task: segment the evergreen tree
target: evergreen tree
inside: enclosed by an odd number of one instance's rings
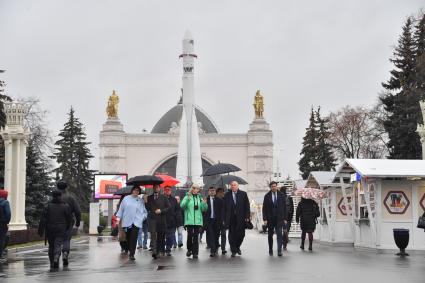
[[[421,152],[421,145],[419,136],[416,132],[417,123],[422,119],[419,104],[420,97],[419,93],[415,91],[416,83],[416,51],[415,42],[412,36],[412,19],[409,17],[404,25],[402,34],[394,51],[394,57],[390,60],[396,68],[390,72],[391,76],[390,80],[382,85],[388,92],[380,98],[387,115],[383,122],[384,127],[388,135],[389,141],[387,145],[390,153],[389,158],[396,159],[420,159],[422,155]]]
[[[425,98],[425,13],[422,13],[418,19],[418,23],[415,27],[414,36],[413,34],[414,43],[416,48],[415,53],[416,58],[415,59],[415,91],[423,98]]]
[[[27,175],[26,180],[26,203],[25,212],[26,220],[30,227],[36,227],[38,224],[43,211],[48,200],[49,193],[53,187],[49,173],[50,171],[49,161],[45,157],[43,153],[38,151],[34,143],[35,143],[34,139],[30,139],[27,151],[27,166],[26,171]]]
[[[311,111],[309,128],[306,128],[306,133],[303,139],[303,146],[301,152],[301,158],[298,163],[301,173],[303,179],[306,179],[312,170],[313,171],[318,170],[317,161],[317,144],[318,134],[316,128],[316,123],[315,114],[312,107]]]
[[[390,70],[391,76],[388,82],[382,84],[385,89],[394,91],[403,90],[412,86],[415,62],[415,46],[414,41],[412,37],[412,20],[410,16],[403,27],[403,31],[398,41],[398,45],[393,53],[393,58],[389,59],[394,65],[396,69]]]
[[[316,153],[317,167],[319,171],[331,171],[335,169],[336,163],[336,159],[333,153],[333,148],[329,141],[330,132],[327,123],[327,119],[321,117],[320,110],[319,106],[316,112],[316,117],[317,139],[317,149]]]
[[[25,101],[30,108],[26,117],[26,126],[29,127],[31,135],[28,144],[27,151],[26,184],[26,205],[25,210],[26,220],[30,227],[35,227],[38,225],[40,217],[45,206],[48,200],[49,193],[53,188],[51,173],[52,169],[51,159],[49,158],[49,154],[51,151],[51,135],[45,123],[45,119],[46,111],[41,111],[38,105],[38,101],[29,99]]]
[[[92,193],[91,189],[93,178],[93,171],[89,169],[89,162],[91,158],[93,158],[88,147],[90,143],[86,141],[86,135],[84,131],[83,125],[76,116],[72,106],[68,115],[68,121],[64,124],[64,128],[59,132],[59,140],[56,140],[54,158],[58,164],[58,167],[54,170],[57,176],[65,180],[68,184],[68,191],[75,196],[81,207],[82,211],[88,211],[90,201]]]

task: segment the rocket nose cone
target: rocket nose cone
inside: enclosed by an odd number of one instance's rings
[[[184,39],[193,39],[191,32],[188,30],[186,30],[184,36],[183,40]]]

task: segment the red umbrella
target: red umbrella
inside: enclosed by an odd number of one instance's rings
[[[168,175],[158,174],[154,176],[156,176],[162,179],[164,182],[161,184],[160,185],[161,188],[168,186],[172,187],[179,183],[180,183],[180,181],[173,177]],[[150,185],[146,185],[145,188],[151,188],[154,186]]]

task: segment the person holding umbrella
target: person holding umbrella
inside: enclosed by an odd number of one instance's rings
[[[206,200],[201,197],[199,193],[200,189],[200,186],[194,183],[191,188],[187,194],[183,199],[180,204],[181,208],[184,210],[184,220],[185,226],[187,230],[187,251],[186,256],[188,257],[193,256],[194,259],[198,258],[199,246],[198,238],[199,232],[203,225],[203,212],[207,211],[208,207]]]
[[[302,197],[300,202],[298,205],[296,212],[296,222],[300,224],[302,232],[301,239],[301,243],[300,248],[304,251],[304,245],[306,237],[306,234],[308,234],[309,242],[309,251],[312,251],[313,237],[313,233],[316,227],[317,219],[320,215],[319,207],[315,200]]]
[[[136,259],[134,257],[137,244],[138,232],[143,226],[143,221],[147,218],[147,213],[143,199],[139,198],[141,191],[140,186],[134,185],[130,195],[126,196],[122,201],[116,216],[121,219],[123,228],[126,233],[126,237],[128,245],[129,255],[129,259],[133,261]]]
[[[155,260],[158,256],[158,252],[160,255],[164,255],[165,251],[165,236],[167,229],[166,217],[167,213],[170,208],[170,204],[168,199],[164,195],[160,194],[160,186],[156,183],[153,187],[153,194],[149,195],[147,199],[148,223],[148,228],[151,235],[152,256]]]

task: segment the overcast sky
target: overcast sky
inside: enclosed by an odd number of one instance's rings
[[[254,115],[252,104],[256,90],[260,89],[265,99],[265,117],[273,129],[275,146],[283,174],[298,177],[298,160],[311,106],[321,106],[324,114],[347,105],[370,105],[376,102],[378,93],[382,90],[380,83],[388,78],[391,65],[388,61],[407,15],[415,15],[425,6],[423,0],[393,1],[322,1],[246,1],[102,1],[72,0],[30,1],[0,0],[0,68],[7,71],[0,76],[7,82],[6,92],[13,97],[38,97],[41,101],[41,106],[48,111],[49,126],[55,136],[62,127],[71,104],[75,109],[77,117],[85,124],[89,140],[93,143],[93,153],[97,155],[100,130],[106,119],[105,110],[107,99],[114,88],[121,99],[119,116],[127,132],[136,133],[146,129],[150,131],[158,119],[177,102],[180,93],[182,69],[178,56],[181,52],[181,41],[186,28],[192,32],[198,57],[195,76],[195,100],[213,119],[223,133],[246,132]],[[97,170],[98,160],[91,163]]]

